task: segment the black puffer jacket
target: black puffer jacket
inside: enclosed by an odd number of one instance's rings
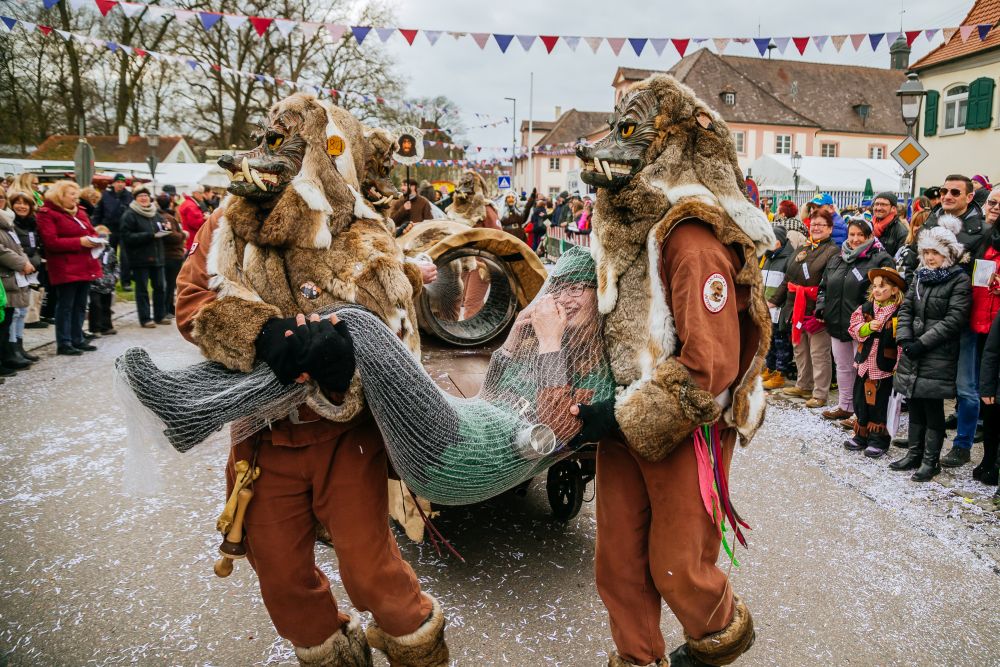
[[[34,212],[25,217],[15,216],[13,224],[22,248],[36,270],[42,266],[43,260],[43,254],[41,242],[41,238],[38,232]]]
[[[156,238],[156,233],[166,230],[161,214],[157,211],[153,217],[143,216],[130,208],[121,216],[121,236],[125,246],[130,266],[134,268],[161,267],[165,266],[165,250],[162,238]]]
[[[852,313],[866,300],[869,287],[868,271],[874,268],[895,266],[892,258],[872,239],[868,248],[849,261],[844,258],[844,250],[829,261],[824,272],[820,285],[816,308],[816,316],[825,321],[827,329],[834,338],[846,342],[852,340],[848,330]]]
[[[911,341],[919,341],[926,349],[919,358],[914,359],[904,354],[899,363],[894,380],[894,390],[908,398],[948,399],[956,396],[956,378],[960,331],[967,325],[971,303],[971,280],[960,266],[952,266],[948,278],[936,284],[928,284],[914,277],[899,312],[897,331],[897,339],[902,344]]]
[[[894,257],[901,247],[905,244],[905,240],[908,234],[908,228],[905,222],[901,221],[898,217],[894,216],[893,220],[888,226],[879,238],[879,242],[890,257]]]

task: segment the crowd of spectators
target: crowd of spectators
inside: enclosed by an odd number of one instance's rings
[[[125,175],[117,174],[103,192],[91,187],[81,189],[74,181],[62,180],[41,187],[35,174],[26,173],[6,179],[0,189],[0,302],[4,306],[0,323],[0,381],[30,368],[40,358],[24,349],[24,329],[54,326],[57,355],[74,356],[96,350],[95,339],[116,334],[112,317],[118,283],[123,292],[134,292],[139,322],[145,329],[168,323],[174,316],[174,294],[177,275],[195,234],[220,200],[210,188],[179,196],[174,186],[166,185],[155,200],[148,186],[138,183],[129,189]]]
[[[909,414],[906,436],[892,441],[907,451],[888,468],[912,472],[912,481],[929,481],[945,467],[958,468],[969,462],[973,441],[983,441],[985,455],[971,473],[974,480],[997,486],[1000,413],[996,399],[1000,361],[1000,188],[994,190],[984,176],[949,175],[941,187],[929,188],[907,208],[890,192],[879,194],[859,208],[837,212],[830,194],[819,195],[800,209],[791,201],[781,201],[773,218],[777,244],[760,259],[764,289],[771,315],[773,340],[762,379],[765,389],[806,400],[805,405],[854,432],[843,446],[875,460],[885,455],[904,412]],[[955,400],[955,414],[945,417],[945,400]],[[955,432],[948,453],[942,454],[949,429]],[[837,405],[828,405],[831,388],[837,389]],[[837,240],[838,226],[843,224],[843,239]]]

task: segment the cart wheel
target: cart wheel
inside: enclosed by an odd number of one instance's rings
[[[548,470],[546,488],[549,502],[555,518],[560,521],[567,522],[576,517],[582,506],[586,485],[579,462],[568,460],[564,460],[557,463]]]

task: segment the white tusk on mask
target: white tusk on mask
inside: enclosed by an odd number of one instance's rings
[[[261,179],[258,171],[254,169],[250,171],[251,177],[256,186],[262,190],[266,191],[267,187]]]
[[[249,181],[253,180],[252,179],[247,157],[244,157],[241,164],[242,170],[245,180]]]
[[[610,182],[613,178],[609,163],[607,161],[603,161],[601,164],[604,173]]]

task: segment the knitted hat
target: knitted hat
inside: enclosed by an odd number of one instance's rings
[[[918,248],[921,253],[929,249],[937,251],[946,259],[943,264],[945,268],[958,263],[965,251],[964,246],[957,240],[956,235],[962,230],[962,223],[957,217],[950,215],[943,215],[937,219],[937,225],[929,228],[925,226],[919,233]]]
[[[151,195],[149,189],[144,186],[140,186],[132,191],[133,198],[137,198],[140,194],[144,194]]]
[[[876,195],[873,200],[883,199],[889,202],[891,206],[896,207],[898,204],[898,198],[894,193],[890,192],[883,192]]]
[[[972,176],[971,180],[980,184],[985,189],[989,190],[993,187],[986,176],[977,174],[977,175]]]
[[[550,274],[551,282],[572,283],[585,283],[596,287],[597,283],[596,266],[593,258],[589,250],[578,246],[573,246],[561,255],[556,265]]]

